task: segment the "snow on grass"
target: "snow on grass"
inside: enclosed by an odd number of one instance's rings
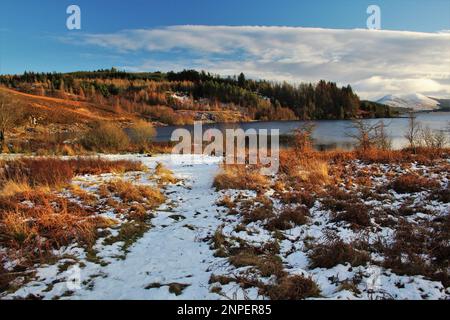
[[[249,266],[235,267],[230,264],[227,256],[218,256],[210,243],[216,231],[221,230],[224,238],[258,247],[274,242],[279,244],[279,255],[284,270],[289,275],[302,275],[314,279],[321,291],[320,299],[440,299],[450,298],[450,293],[440,282],[432,281],[421,276],[398,275],[373,263],[353,267],[348,264],[339,264],[331,268],[310,268],[308,245],[323,239],[327,231],[332,230],[345,242],[351,242],[361,237],[361,232],[352,228],[344,222],[331,222],[330,213],[318,200],[311,209],[308,223],[286,230],[275,232],[267,231],[261,222],[252,222],[243,226],[239,212],[232,214],[216,203],[227,194],[232,200],[256,198],[256,192],[231,190],[217,192],[212,187],[214,177],[219,171],[220,158],[210,157],[165,155],[153,157],[130,155],[104,156],[111,160],[127,159],[140,161],[152,171],[159,162],[172,171],[179,182],[164,186],[164,193],[168,200],[156,209],[147,230],[124,251],[124,242],[105,243],[105,238],[99,238],[90,252],[75,245],[60,250],[57,256],[62,257],[56,264],[37,266],[35,279],[3,298],[23,298],[32,296],[49,299],[264,299],[257,287],[251,285],[242,287],[236,279],[253,273],[261,283],[270,284],[274,277],[262,277]],[[398,194],[391,190],[384,199],[369,199],[364,202],[372,208],[383,207],[397,209],[409,198],[413,198],[413,205],[419,205],[429,195],[425,192],[410,194]],[[104,174],[99,176],[87,176],[77,177],[74,183],[84,190],[95,194],[101,184],[117,178],[117,174]],[[372,218],[371,224],[376,226],[366,233],[368,243],[372,246],[380,236],[388,243],[393,241],[394,228],[377,224]],[[380,172],[371,179],[376,186],[390,182],[385,172],[404,172],[404,168],[393,165],[369,165],[369,169]],[[119,176],[136,184],[155,186],[155,180],[147,173],[125,173]],[[450,204],[437,201],[428,201],[424,207],[435,212],[434,216],[449,214]],[[432,219],[428,214],[418,212],[406,218],[411,222]],[[409,169],[429,176],[434,175],[424,166],[414,165]],[[233,278],[237,281],[211,282],[211,275]],[[274,190],[268,190],[265,195],[274,201],[274,208],[279,209],[280,205],[274,197]],[[116,228],[108,228],[105,232],[111,237],[117,237],[120,231]],[[371,253],[372,261],[383,261],[383,256]],[[116,215],[111,210],[100,213],[112,218]],[[364,164],[356,161],[354,165],[364,170]],[[448,178],[441,178],[442,186],[448,184]]]

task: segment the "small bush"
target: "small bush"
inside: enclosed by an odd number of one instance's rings
[[[257,168],[248,168],[243,165],[227,165],[223,167],[222,172],[217,175],[214,180],[213,186],[218,190],[234,189],[239,190],[249,190],[262,191],[268,187],[269,181],[266,176],[261,175],[257,170]]]
[[[340,264],[348,263],[353,266],[365,265],[370,259],[368,252],[357,250],[350,244],[344,242],[336,236],[329,237],[324,243],[313,244],[314,246],[308,255],[310,262],[310,268],[326,268],[328,269]]]
[[[135,202],[144,203],[152,207],[156,207],[165,201],[165,197],[158,189],[148,186],[139,185],[135,185],[130,182],[123,180],[114,180],[107,183],[107,187],[110,192],[116,195],[121,198],[123,202],[130,203]]]
[[[104,152],[113,152],[122,151],[126,150],[129,146],[130,141],[128,137],[121,128],[118,127],[111,123],[100,123],[92,129],[85,134],[81,141],[82,145],[88,150]]]
[[[174,184],[178,181],[175,177],[172,171],[166,168],[163,164],[158,162],[155,168],[155,174],[158,178],[158,182],[162,184]]]
[[[280,230],[287,230],[297,226],[307,224],[309,215],[309,210],[302,206],[300,206],[295,208],[291,208],[287,207],[283,209],[279,215],[269,220],[266,226],[269,230],[273,231]]]
[[[409,174],[409,173],[400,176],[391,183],[390,187],[398,193],[411,193],[418,192],[426,190],[435,189],[440,187],[440,184],[436,181],[419,176],[415,174]]]
[[[344,202],[342,205],[344,210],[342,212],[332,213],[333,221],[337,222],[340,221],[344,221],[350,223],[352,226],[357,228],[362,227],[367,227],[371,225],[371,222],[369,214],[368,215],[369,207],[361,203],[348,203]]]
[[[137,147],[143,150],[146,150],[151,142],[156,133],[155,129],[146,121],[137,121],[132,127],[128,128],[127,132],[131,142],[133,144]]]
[[[296,275],[292,276],[288,276],[281,279],[278,284],[267,287],[264,291],[265,294],[269,296],[270,299],[275,300],[302,300],[308,298],[320,297],[320,290],[318,286],[311,278],[307,278],[303,276]]]
[[[274,217],[273,205],[272,201],[268,198],[263,196],[259,196],[259,197],[243,202],[241,206],[241,214],[243,218],[243,222],[247,224],[252,222],[263,221]]]

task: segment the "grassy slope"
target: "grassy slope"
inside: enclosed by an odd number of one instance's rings
[[[0,92],[11,98],[16,103],[24,109],[24,113],[28,115],[32,115],[40,120],[41,124],[55,123],[62,124],[72,124],[75,122],[87,123],[97,121],[119,121],[130,120],[134,117],[129,114],[121,112],[120,114],[110,110],[105,106],[84,102],[50,97],[38,96],[24,93],[1,87]]]

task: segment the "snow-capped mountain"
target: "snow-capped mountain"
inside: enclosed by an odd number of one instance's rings
[[[395,94],[387,95],[376,102],[387,105],[393,107],[412,109],[415,111],[421,111],[434,110],[439,108],[439,102],[422,94],[416,93],[411,94]]]

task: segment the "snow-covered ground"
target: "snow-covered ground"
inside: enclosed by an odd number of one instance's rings
[[[212,182],[221,158],[203,158],[200,163],[199,159],[188,156],[178,156],[164,155],[155,157],[125,156],[109,156],[110,159],[131,159],[140,161],[150,168],[155,167],[156,163],[161,162],[174,172],[177,178],[183,179],[184,183],[177,185],[169,186],[165,192],[170,200],[156,211],[156,217],[152,219],[152,228],[128,250],[125,260],[121,254],[119,242],[109,246],[102,245],[100,240],[96,247],[103,261],[107,261],[109,265],[103,266],[83,259],[86,254],[82,249],[74,247],[63,250],[62,254],[79,258],[79,274],[76,267],[60,272],[58,266],[64,263],[64,259],[55,265],[39,267],[37,278],[13,294],[9,298],[25,297],[33,295],[49,299],[56,297],[70,299],[218,299],[217,295],[209,292],[208,280],[213,269],[223,263],[222,259],[215,259],[206,239],[212,235],[221,222],[215,203],[218,195],[212,188]],[[169,292],[169,284],[177,284],[188,285],[179,296]],[[78,182],[93,181],[92,177],[79,177]],[[81,281],[81,288],[77,288],[77,273]],[[76,281],[67,283],[67,279]],[[69,292],[70,296],[63,296]]]
[[[211,274],[228,276],[244,274],[249,268],[236,268],[228,263],[228,257],[216,257],[210,241],[219,228],[225,237],[244,240],[256,246],[264,245],[274,240],[274,236],[257,222],[248,224],[245,231],[236,229],[241,222],[239,215],[228,215],[226,209],[216,204],[224,195],[254,198],[255,192],[233,190],[217,192],[212,186],[213,180],[219,169],[221,158],[209,157],[163,155],[154,157],[126,155],[121,156],[105,156],[110,159],[127,159],[138,160],[151,169],[159,162],[170,168],[181,182],[168,185],[164,191],[168,200],[156,210],[150,229],[124,252],[121,247],[124,243],[105,244],[103,238],[99,239],[94,247],[98,254],[98,261],[88,259],[86,250],[76,245],[62,249],[57,253],[61,258],[56,264],[39,266],[35,277],[15,292],[3,297],[7,299],[33,297],[48,299],[235,299],[262,299],[257,288],[251,287],[244,288],[233,282],[223,285],[220,292],[211,289],[218,284],[210,283]],[[319,239],[327,229],[334,229],[345,242],[356,236],[348,226],[330,223],[329,213],[317,203],[311,209],[311,221],[307,224],[283,231],[284,238],[280,243],[280,255],[286,272],[291,275],[301,274],[312,278],[319,286],[322,298],[337,299],[367,299],[384,298],[407,299],[444,299],[450,297],[450,293],[441,283],[425,279],[421,276],[405,276],[397,275],[376,265],[361,266],[339,265],[329,269],[317,268],[309,270],[305,244],[310,239]],[[105,180],[114,178],[113,174],[98,176],[80,176],[74,182],[83,188],[89,189]],[[155,184],[144,175],[129,172],[125,177],[141,184]],[[393,231],[388,227],[379,227],[371,236],[381,235],[389,239]],[[359,294],[342,288],[342,284],[356,280]],[[395,208],[401,195],[394,195],[394,202],[389,204]],[[449,211],[449,205],[439,204],[441,212]],[[381,201],[372,205],[376,207],[386,204]],[[109,230],[114,234],[118,230]],[[260,280],[267,282],[269,278]]]

